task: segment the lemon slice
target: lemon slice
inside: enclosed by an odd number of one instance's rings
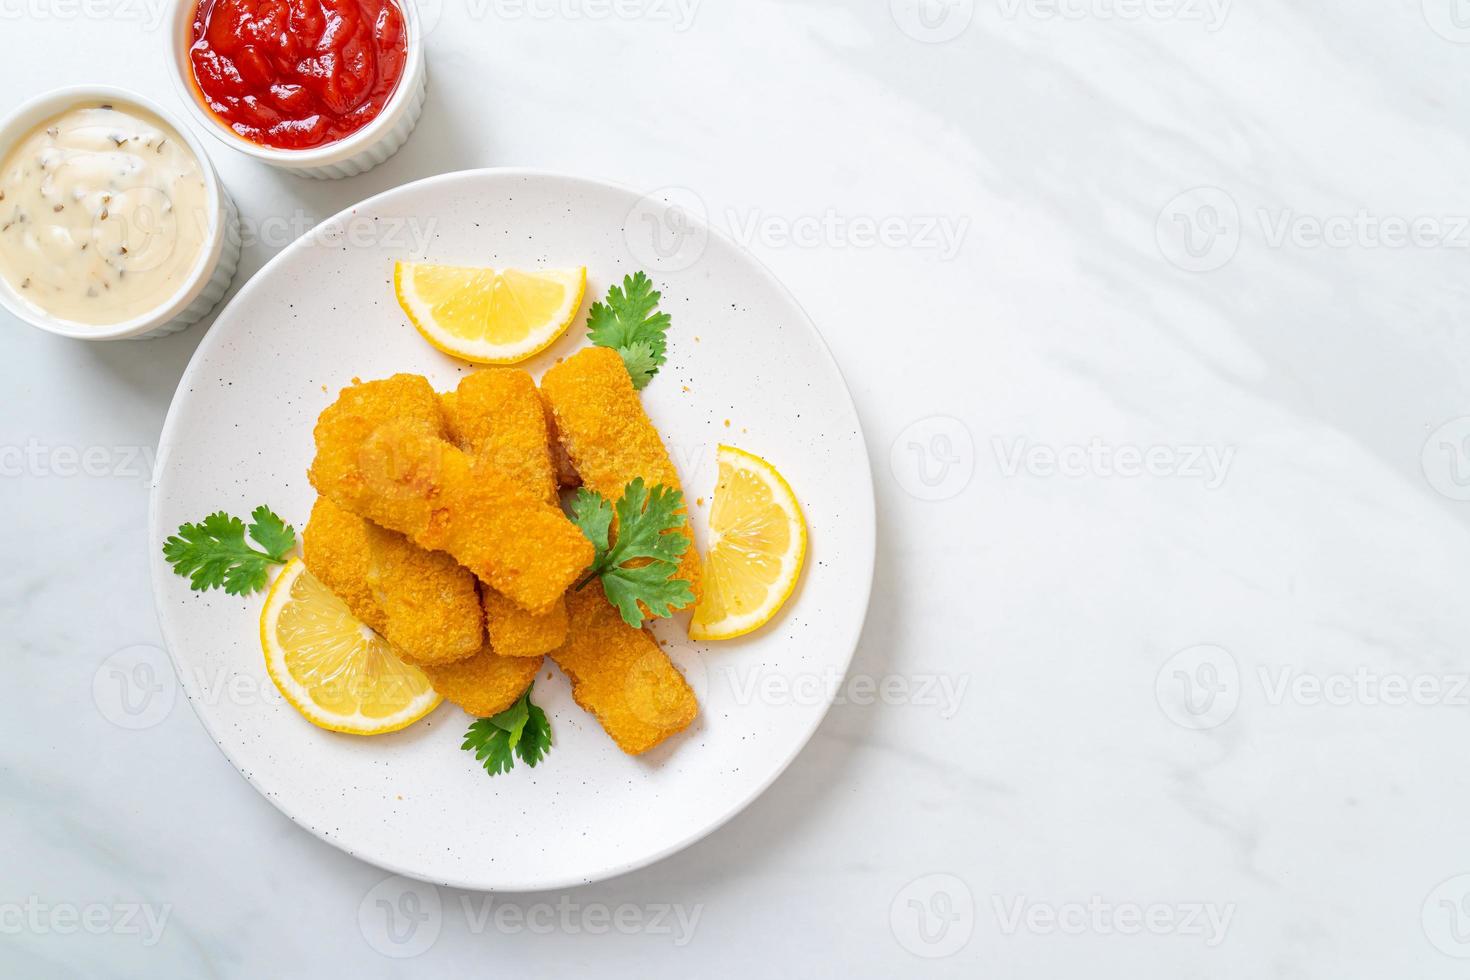
[[[704,569],[704,594],[692,617],[689,635],[694,640],[722,640],[752,632],[772,619],[795,589],[804,561],[807,535],[799,504],[787,481],[767,461],[732,446],[718,447],[718,481],[711,508],[709,540]]]
[[[362,735],[381,734],[401,730],[431,712],[442,701],[422,671],[399,660],[388,643],[354,617],[346,605],[308,572],[302,560],[293,558],[279,574],[267,597],[261,618],[261,640],[268,673],[285,698],[313,724],[337,732]]]
[[[403,310],[426,340],[445,353],[477,363],[504,364],[520,362],[549,346],[568,328],[580,308],[586,285],[586,268],[526,270],[461,267],[399,261],[395,265],[394,280],[396,297]]]

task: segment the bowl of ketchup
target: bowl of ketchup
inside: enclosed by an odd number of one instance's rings
[[[403,145],[422,111],[426,79],[420,23],[414,0],[177,0],[172,28],[175,75],[187,103],[212,134],[234,147],[267,163],[313,177],[340,177],[360,173],[386,160]]]

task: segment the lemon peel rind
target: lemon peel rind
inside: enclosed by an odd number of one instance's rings
[[[747,465],[742,467],[762,474],[777,492],[772,498],[787,514],[796,533],[797,543],[782,559],[782,574],[775,580],[780,587],[780,596],[773,602],[769,601],[759,609],[739,616],[727,616],[720,622],[731,625],[712,629],[700,624],[698,607],[691,620],[688,633],[691,640],[709,642],[733,639],[753,633],[773,620],[793,595],[799,582],[804,565],[808,542],[808,530],[797,498],[788,481],[774,466],[761,457],[733,446],[720,445],[717,450],[717,461],[724,462],[723,457],[733,456]],[[707,551],[706,564],[717,549],[712,542]],[[712,584],[716,577],[707,571],[706,580]]]

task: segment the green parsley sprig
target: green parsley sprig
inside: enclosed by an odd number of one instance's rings
[[[263,504],[252,512],[250,526],[222,511],[208,516],[199,523],[181,525],[177,535],[166,539],[162,553],[178,575],[189,578],[191,587],[199,592],[221,587],[231,596],[261,591],[267,583],[269,567],[274,564],[284,564],[288,553],[296,546],[295,530]],[[245,540],[247,530],[249,535],[264,551],[253,549]]]
[[[641,477],[630,482],[616,505],[586,487],[580,489],[572,503],[572,520],[595,547],[594,562],[577,588],[584,587],[593,577],[600,577],[607,597],[630,626],[641,627],[644,618],[640,603],[655,617],[666,618],[695,600],[689,581],[674,578],[679,560],[690,545],[687,535],[669,532],[686,527],[687,517],[678,511],[682,505],[682,492],[661,484],[647,490]],[[614,515],[618,523],[614,540],[609,540]],[[650,559],[630,567],[628,562]]]
[[[534,682],[513,706],[494,716],[474,721],[466,733],[461,749],[472,751],[491,777],[513,769],[517,756],[532,769],[544,758],[552,746],[550,723],[544,711],[530,700]]]
[[[661,296],[643,271],[624,278],[622,289],[615,285],[610,287],[605,302],[594,303],[589,310],[589,338],[594,344],[617,350],[623,360],[636,389],[642,390],[666,361],[666,332],[672,322],[669,313],[655,312]]]

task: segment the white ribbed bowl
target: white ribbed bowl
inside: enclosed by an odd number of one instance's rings
[[[81,340],[152,339],[181,331],[206,315],[226,293],[237,269],[241,246],[237,211],[199,140],[178,116],[139,94],[118,87],[86,85],[59,89],[29,100],[0,122],[0,160],[41,122],[76,105],[91,102],[130,103],[153,114],[169,125],[184,141],[198,161],[206,183],[209,224],[204,246],[186,282],[159,307],[140,317],[110,325],[82,324],[54,317],[18,293],[0,278],[0,304],[21,320],[50,333]]]
[[[426,96],[427,70],[421,20],[415,0],[395,0],[405,17],[407,52],[403,77],[382,112],[363,128],[345,138],[319,147],[292,150],[261,146],[240,137],[210,110],[194,81],[190,59],[193,17],[199,0],[174,0],[169,23],[169,55],[173,69],[170,73],[182,99],[201,126],[226,145],[270,165],[302,176],[320,179],[333,179],[361,174],[386,161],[402,147],[420,119]]]

